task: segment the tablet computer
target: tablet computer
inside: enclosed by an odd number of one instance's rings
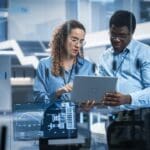
[[[71,93],[71,99],[72,101],[77,103],[86,102],[88,100],[95,100],[96,102],[100,102],[103,98],[105,94],[106,93],[110,92],[114,92],[116,91],[117,83],[117,77],[107,77],[89,76],[75,76],[75,78],[73,82],[73,89]]]

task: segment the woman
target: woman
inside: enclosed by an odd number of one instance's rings
[[[58,28],[54,33],[53,38],[51,44],[51,56],[47,58],[42,59],[39,64],[35,80],[34,89],[34,98],[36,102],[39,102],[49,104],[59,100],[61,101],[70,100],[70,93],[72,90],[72,83],[75,76],[76,75],[93,75],[94,73],[93,68],[93,64],[88,61],[84,59],[82,51],[83,47],[85,43],[84,39],[85,37],[86,31],[83,25],[79,22],[74,20],[69,20],[71,21],[67,21]]]

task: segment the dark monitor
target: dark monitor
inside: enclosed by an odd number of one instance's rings
[[[0,149],[2,150],[6,150],[6,139],[7,127],[5,126],[1,126],[0,129]]]

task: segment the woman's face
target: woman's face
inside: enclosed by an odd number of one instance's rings
[[[83,30],[79,28],[75,28],[74,30],[73,28],[67,38],[66,43],[66,49],[68,57],[76,57],[80,51],[81,47],[85,46],[84,45],[84,42],[85,34],[84,30]]]

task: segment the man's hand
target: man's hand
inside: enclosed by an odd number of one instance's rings
[[[56,91],[56,97],[60,97],[63,93],[67,93],[72,91],[73,86],[70,82],[69,84],[67,84],[64,86],[60,88]]]
[[[131,96],[129,95],[124,95],[118,92],[114,92],[116,93],[106,93],[103,100],[103,104],[109,106],[118,106],[124,104],[130,104],[131,102]]]

